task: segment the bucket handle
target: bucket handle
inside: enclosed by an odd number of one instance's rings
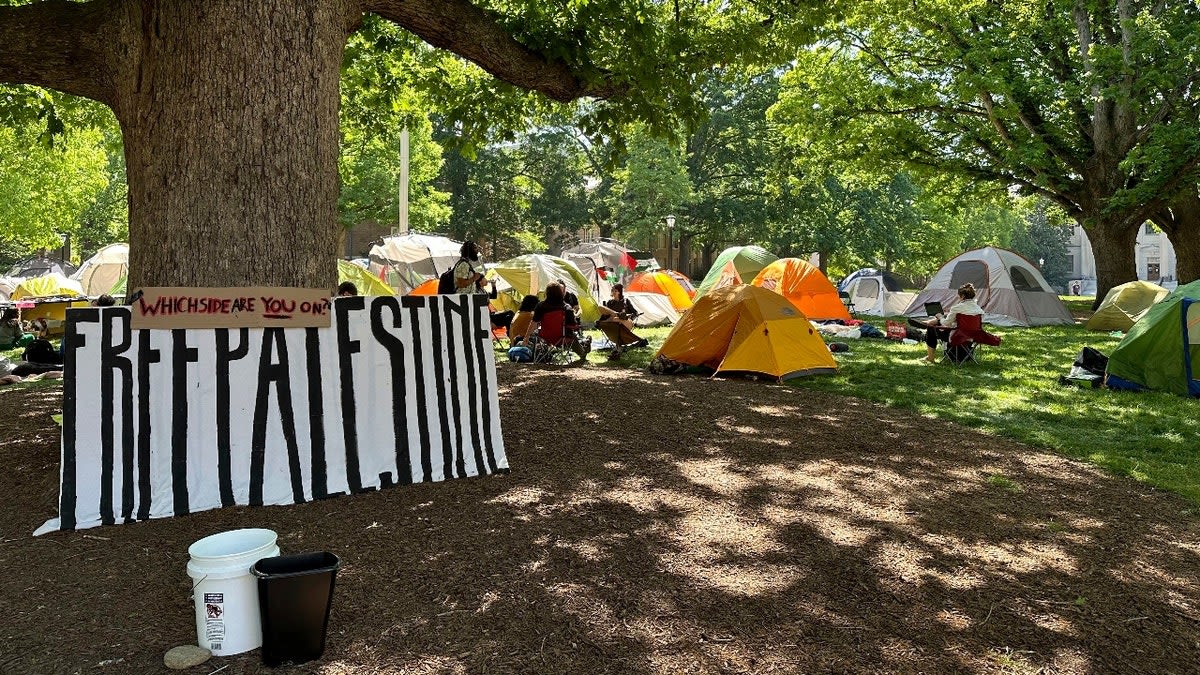
[[[196,588],[207,579],[208,575],[206,574],[194,583],[192,587],[192,591],[193,597]]]

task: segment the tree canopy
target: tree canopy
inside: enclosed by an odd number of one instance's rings
[[[1195,55],[1200,52],[1200,9],[1192,2],[1053,0],[1041,3],[1001,3],[982,0],[887,0],[860,4],[825,27],[821,46],[802,52],[788,76],[774,117],[789,128],[792,141],[815,158],[875,167],[888,166],[942,172],[1019,188],[1052,201],[1086,228],[1096,249],[1101,296],[1107,287],[1134,277],[1132,243],[1137,227],[1194,178],[1200,157],[1200,130],[1195,123],[1197,104]]]

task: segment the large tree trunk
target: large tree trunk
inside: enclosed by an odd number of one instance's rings
[[[680,233],[678,241],[678,257],[676,261],[676,270],[682,274],[690,277],[691,271],[690,261],[691,257],[691,246],[694,235],[685,233]]]
[[[337,243],[339,71],[344,43],[352,27],[340,2],[296,3],[285,0],[246,0],[239,2],[176,0],[169,3],[130,4],[144,13],[131,23],[142,27],[129,46],[138,65],[119,86],[115,108],[124,133],[129,191],[131,255],[128,287],[282,285],[333,289],[337,277],[333,259]]]
[[[1163,231],[1171,243],[1176,257],[1176,277],[1180,284],[1188,283],[1200,279],[1200,187],[1190,186],[1174,198],[1167,207],[1153,214],[1153,220]]]
[[[1118,222],[1106,221],[1098,218],[1087,222],[1085,229],[1092,244],[1097,274],[1097,289],[1093,309],[1097,309],[1103,298],[1113,286],[1137,279],[1135,247],[1138,226],[1129,226],[1122,221]]]

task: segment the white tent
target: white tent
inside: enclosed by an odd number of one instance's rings
[[[127,276],[128,270],[129,246],[124,243],[116,243],[104,247],[86,261],[81,266],[70,278],[79,281],[86,295],[95,296],[110,293],[120,280]]]
[[[401,294],[408,293],[425,281],[436,278],[460,259],[462,243],[440,236],[417,234],[408,234],[383,238],[383,243],[372,247],[369,253],[369,271],[382,279]]]
[[[1035,266],[1017,253],[1004,249],[988,247],[966,252],[945,263],[925,288],[921,291],[904,312],[908,317],[921,317],[926,315],[924,303],[938,301],[948,310],[957,300],[957,288],[968,282],[976,287],[978,304],[985,310],[984,322],[1004,326],[1074,325],[1074,321],[1069,311]]]
[[[905,292],[898,278],[889,272],[865,267],[849,275],[839,286],[839,290],[848,294],[855,313],[877,316],[895,316],[903,314],[915,297],[915,293]]]
[[[655,293],[637,292],[629,292],[624,295],[639,313],[634,322],[635,326],[646,327],[665,325],[671,325],[678,321],[681,315],[671,304],[670,299],[665,295]]]
[[[0,301],[7,301],[15,289],[23,280],[22,278],[14,277],[0,276]]]

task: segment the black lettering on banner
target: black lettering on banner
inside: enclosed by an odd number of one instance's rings
[[[250,343],[248,327],[238,329],[239,340],[238,347],[230,349],[231,329],[219,329],[215,330],[216,346],[216,424],[218,477],[220,497],[222,506],[231,506],[237,504],[232,485],[231,415],[230,366],[231,362],[242,359],[248,354]]]
[[[458,360],[454,333],[451,329],[454,322],[450,315],[457,315],[460,320],[460,329],[458,335],[460,340],[469,340],[470,331],[463,327],[463,323],[468,325],[467,316],[470,311],[468,304],[457,300],[464,295],[447,295],[442,300],[442,316],[446,329],[446,362],[450,362],[450,401],[451,413],[454,417],[455,465],[457,478],[467,478],[467,461],[462,452],[463,447],[468,443],[462,435],[462,401],[457,398],[462,395],[458,387]],[[470,354],[470,346],[464,346],[466,353]],[[448,472],[446,478],[451,477]]]
[[[187,329],[172,329],[172,406],[171,463],[173,502],[173,515],[185,515],[190,512],[189,497],[187,482],[188,434],[188,388],[187,364],[198,362],[198,349],[186,346]]]
[[[161,362],[160,350],[151,348],[151,334],[148,329],[139,330],[138,363],[138,437],[137,441],[138,491],[138,507],[137,520],[149,520],[152,495],[150,435],[151,431],[150,410],[150,364]]]
[[[337,317],[337,331],[343,428],[348,485],[351,493],[355,494],[363,491],[358,452],[356,403],[354,397],[353,354],[361,351],[360,341],[350,339],[349,328],[349,312],[365,309],[365,300],[361,295],[335,299],[334,306]]]
[[[116,370],[121,373],[122,429],[122,465],[123,473],[122,488],[122,518],[128,520],[132,514],[133,504],[133,424],[132,411],[133,365],[129,358],[121,355],[131,347],[132,337],[129,331],[129,314],[118,310],[99,310],[102,333],[100,349],[100,363],[101,465],[99,510],[102,524],[109,525],[115,523],[113,496],[113,489],[115,465],[115,441],[114,434],[116,391]],[[115,331],[114,323],[122,324]]]
[[[395,297],[387,296],[378,296],[372,301],[371,316],[371,328],[376,341],[389,352],[392,399],[392,412],[395,454],[399,484],[411,484],[412,471],[407,426],[407,400],[405,373],[404,342],[385,327],[381,311],[386,306],[392,314],[391,328],[400,329],[403,324],[402,314],[399,303]],[[386,486],[392,482],[389,475],[387,484],[382,483],[382,473],[380,483]]]
[[[434,296],[429,299],[431,313],[431,341],[435,380],[435,385],[442,456],[443,480],[453,477],[453,445],[451,441],[449,423],[447,416],[445,377],[442,328],[443,324],[439,319],[438,305],[440,300],[449,296]]]
[[[328,470],[326,452],[324,421],[324,409],[322,389],[323,382],[320,359],[320,333],[316,327],[307,327],[305,333],[306,369],[308,388],[311,472],[312,478],[312,495],[314,499],[324,499],[331,496],[328,491]]]
[[[475,302],[469,302],[468,310],[462,315],[460,326],[465,349],[464,360],[467,379],[467,397],[469,414],[471,443],[474,451],[474,458],[478,473],[485,472],[485,466],[479,428],[479,386],[476,380],[476,369],[472,366],[478,346],[478,342],[474,337],[473,325],[477,325],[478,321],[473,322],[472,317],[477,315],[479,310],[475,306]],[[471,300],[474,296],[469,296],[467,300]]]
[[[477,391],[480,398],[483,415],[484,445],[487,458],[487,468],[486,473],[481,466],[479,474],[496,472],[497,468],[494,446],[492,415],[497,412],[491,409],[489,393],[493,386],[489,378],[489,374],[494,371],[488,370],[483,349],[490,348],[490,321],[487,329],[481,325],[481,321],[487,314],[487,297],[477,293],[475,297],[475,309],[473,313],[473,323],[475,330],[471,342],[482,347],[477,353],[477,370],[481,375],[482,380]]]
[[[423,482],[432,482],[432,473],[431,442],[429,436],[427,395],[423,362],[423,349],[415,348],[413,352],[413,370],[415,381],[419,443]],[[421,296],[402,296],[401,305],[410,310],[411,329],[415,339],[419,334],[419,310],[426,306],[426,298]]]
[[[451,329],[454,324],[451,314],[457,314],[461,322],[465,322],[469,311],[467,303],[457,302],[461,295],[446,295],[442,300],[444,322],[447,332],[447,360],[449,364],[450,400],[455,432],[453,437],[456,473],[456,477],[461,478],[466,477],[464,450],[465,442],[462,428],[460,391],[458,370],[459,360],[456,354],[456,340]],[[460,329],[458,339],[469,340],[469,331]]]
[[[99,321],[99,310],[92,307],[66,310],[64,364],[63,441],[60,500],[60,527],[64,530],[74,530],[76,525],[77,485],[77,428],[76,419],[78,406],[77,351],[86,346],[86,338],[79,330],[79,323],[94,323]]]
[[[274,383],[280,414],[282,430],[287,450],[290,477],[294,503],[304,503],[305,499],[295,426],[286,338],[283,328],[264,328],[258,371],[258,384],[253,421],[251,452],[250,491],[249,503],[253,506],[262,506],[263,497],[266,442],[266,427],[270,394],[269,389]],[[278,352],[279,360],[274,362],[274,352]]]

